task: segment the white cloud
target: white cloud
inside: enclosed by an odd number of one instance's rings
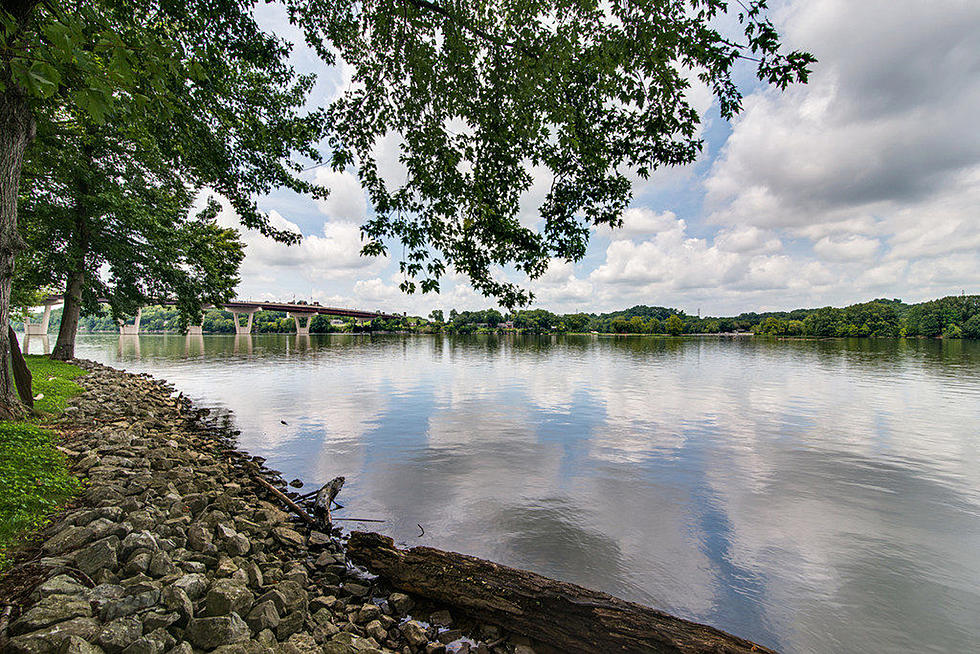
[[[846,237],[834,238],[826,236],[818,240],[813,247],[814,251],[824,258],[833,261],[859,261],[871,259],[877,252],[881,244],[878,240],[857,235],[851,235]]]
[[[316,170],[315,180],[317,184],[329,189],[330,193],[325,199],[317,200],[317,205],[320,211],[332,219],[350,221],[361,224],[366,216],[367,201],[358,179],[351,173],[344,171],[334,171],[327,168],[320,168]]]
[[[739,253],[773,253],[782,249],[782,242],[773,232],[752,226],[744,226],[726,229],[719,232],[715,237],[714,242],[721,250]]]

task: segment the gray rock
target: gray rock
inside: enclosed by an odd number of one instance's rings
[[[314,530],[309,533],[308,544],[312,547],[321,547],[329,545],[331,541],[330,537],[327,534]]]
[[[104,650],[97,646],[90,643],[84,639],[78,636],[69,636],[60,644],[59,654],[104,654]]]
[[[107,602],[100,610],[100,617],[107,622],[117,618],[134,614],[140,611],[157,605],[160,599],[160,591],[152,587],[145,586],[140,584],[127,589],[127,595],[117,600]]]
[[[180,622],[181,616],[177,611],[164,611],[156,610],[154,611],[146,612],[140,615],[143,622],[144,631],[153,631],[159,629],[165,629],[171,625]]]
[[[327,643],[323,647],[324,654],[348,654],[356,652],[363,652],[366,654],[372,649],[376,648],[377,644],[373,639],[360,637],[356,635],[346,632],[339,632]]]
[[[143,549],[151,552],[159,550],[156,538],[147,530],[134,532],[127,535],[121,542],[121,552],[122,556],[127,557],[134,551],[138,549]]]
[[[129,559],[123,568],[125,575],[134,575],[146,573],[148,569],[151,559],[151,553],[147,551],[139,551]]]
[[[273,647],[277,645],[277,641],[273,632],[269,628],[261,631],[255,636],[254,641],[265,647]]]
[[[280,622],[275,631],[277,638],[281,641],[288,639],[291,635],[295,634],[303,630],[306,617],[305,611],[295,610],[284,615],[280,620]]]
[[[284,546],[289,547],[301,548],[306,545],[305,539],[296,531],[284,526],[273,528],[272,532],[277,541]]]
[[[75,619],[53,625],[41,630],[32,632],[12,638],[8,642],[4,654],[46,654],[57,651],[68,638],[75,636],[88,642],[99,633],[101,626],[98,620],[91,618],[75,618]]]
[[[413,600],[406,594],[398,592],[392,592],[388,598],[388,603],[396,613],[403,615],[407,614],[414,605]]]
[[[283,581],[294,581],[300,586],[306,588],[309,584],[309,578],[307,572],[301,568],[294,568],[283,575]]]
[[[176,568],[172,561],[170,556],[163,550],[152,553],[147,569],[147,573],[151,576],[157,578],[166,576],[173,573]]]
[[[449,627],[453,622],[452,616],[448,610],[439,610],[432,613],[428,621],[432,624],[438,627]]]
[[[124,649],[122,654],[162,654],[166,651],[162,643],[156,640],[151,639],[147,636],[143,636]]]
[[[10,625],[10,634],[17,635],[39,630],[54,624],[67,621],[72,619],[92,616],[92,610],[89,602],[81,597],[52,595],[42,599]]]
[[[208,527],[199,523],[189,526],[186,533],[187,539],[187,547],[193,550],[204,552],[215,552],[216,548],[213,543],[211,531]]]
[[[96,612],[101,612],[104,606],[126,596],[126,589],[117,584],[100,584],[87,592],[87,596]]]
[[[184,590],[191,600],[195,600],[202,596],[207,588],[208,583],[206,578],[203,574],[195,573],[191,573],[181,577],[174,582],[174,587]]]
[[[356,613],[354,621],[359,624],[363,624],[375,620],[380,617],[381,613],[380,607],[374,604],[364,604]]]
[[[46,597],[52,595],[81,595],[87,592],[87,588],[78,582],[72,577],[66,574],[61,574],[53,577],[42,583],[36,590],[40,597]]]
[[[104,626],[97,638],[98,644],[109,654],[120,652],[133,643],[142,636],[143,628],[142,622],[136,616],[127,616],[113,620]]]
[[[344,588],[347,592],[356,597],[366,597],[370,590],[368,586],[351,582],[350,582],[344,584]]]
[[[275,630],[280,625],[280,615],[273,601],[268,600],[256,605],[249,613],[246,619],[247,623],[254,633],[258,633],[265,629]]]
[[[222,579],[215,583],[213,587],[208,591],[206,598],[206,611],[208,616],[215,616],[226,615],[233,612],[242,615],[246,615],[251,608],[254,601],[254,595],[239,581],[232,579]]]
[[[224,549],[232,556],[245,556],[251,549],[251,544],[248,538],[241,534],[236,533],[224,541]]]
[[[264,578],[260,568],[258,566],[254,561],[244,563],[241,569],[245,571],[248,579],[248,585],[253,588],[260,589],[264,584]]]
[[[321,654],[321,649],[314,639],[308,634],[302,633],[298,633],[289,637],[288,640],[280,645],[279,650],[280,654]]]
[[[177,613],[179,617],[178,623],[183,626],[194,614],[194,610],[193,603],[184,589],[174,586],[168,586],[161,591],[161,602],[167,610]]]
[[[413,620],[410,620],[400,625],[400,631],[407,641],[414,647],[420,647],[426,644],[429,640],[426,628],[418,622]]]
[[[364,630],[367,635],[373,638],[380,643],[387,638],[387,632],[379,620],[373,620],[364,625]]]
[[[91,576],[102,570],[114,570],[118,564],[117,552],[121,541],[115,534],[97,541],[77,553],[75,557],[75,565],[84,573]]]
[[[59,555],[77,549],[88,542],[93,536],[93,531],[90,527],[69,526],[44,542],[42,549],[46,555]]]
[[[265,593],[256,600],[256,604],[264,603],[264,602],[269,601],[273,602],[277,610],[281,614],[286,612],[286,596],[276,588],[273,588]]]
[[[275,589],[283,595],[285,611],[299,610],[303,612],[307,611],[309,606],[308,593],[303,586],[296,582],[291,580],[284,580],[275,585]]]
[[[236,612],[226,616],[195,618],[191,620],[186,630],[185,637],[198,648],[210,650],[222,645],[228,645],[248,640],[251,634],[248,626]]]

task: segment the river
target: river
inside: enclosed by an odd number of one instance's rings
[[[341,515],[385,519],[379,530],[405,545],[426,545],[468,553],[598,589],[712,625],[786,652],[974,652],[980,637],[980,342],[905,340],[780,341],[746,338],[567,337],[293,336],[82,335],[77,356],[164,378],[201,405],[232,411],[242,447],[310,487],[338,475],[346,476]]]

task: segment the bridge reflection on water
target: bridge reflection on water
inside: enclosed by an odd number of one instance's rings
[[[37,354],[50,355],[52,341],[50,336],[46,334],[41,335],[26,333],[22,335],[22,354]],[[133,358],[142,358],[140,334],[120,333],[116,349],[118,357]],[[183,336],[184,340],[184,355],[189,357],[205,355],[205,343],[204,336],[201,332],[193,333],[189,332]],[[252,355],[254,346],[252,334],[235,334],[231,342],[230,353],[236,355]],[[303,351],[310,348],[310,334],[288,334],[291,338],[286,343],[287,354],[291,346],[296,351]],[[180,338],[180,335],[173,334],[173,337]],[[228,337],[232,335],[222,335]]]

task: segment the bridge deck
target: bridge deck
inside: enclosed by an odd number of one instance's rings
[[[264,310],[313,315],[326,315],[364,319],[383,318],[401,318],[396,314],[386,314],[386,313],[334,307],[328,307],[317,304],[306,304],[270,301],[243,301],[235,300],[220,304],[219,308],[230,311],[239,310],[245,311],[258,310]],[[45,298],[45,304],[60,304],[63,300],[63,295],[52,295]],[[159,300],[150,304],[169,305],[175,304],[174,300]],[[108,302],[100,297],[100,302]],[[205,307],[211,308],[212,304]]]

